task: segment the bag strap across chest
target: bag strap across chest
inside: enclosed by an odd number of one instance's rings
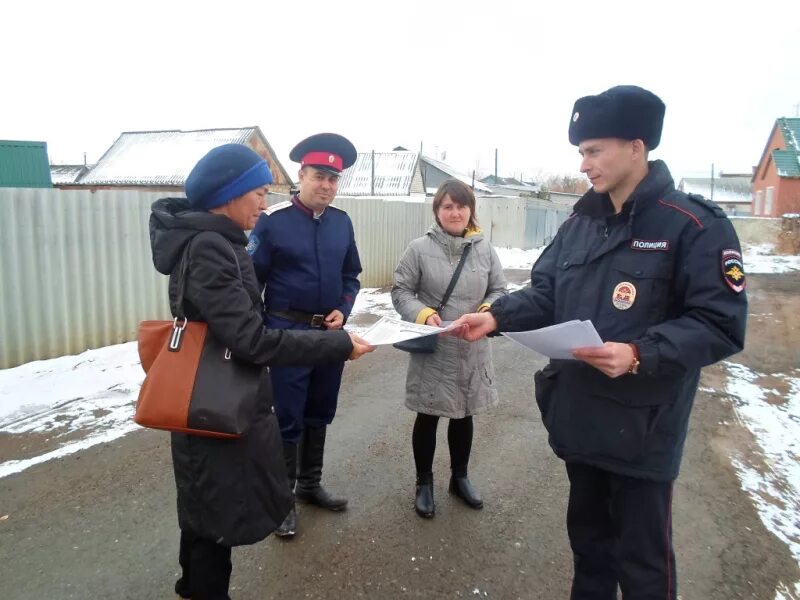
[[[436,308],[437,313],[441,313],[441,312],[449,299],[455,286],[463,268],[468,254],[472,247],[472,244],[469,244],[464,247],[458,264],[452,276],[448,286],[441,301]]]

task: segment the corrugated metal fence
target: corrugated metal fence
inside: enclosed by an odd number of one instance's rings
[[[0,194],[0,369],[31,361],[80,352],[84,350],[133,340],[139,320],[168,317],[166,278],[156,272],[152,264],[148,228],[150,205],[164,193],[125,191],[74,191],[4,188]],[[336,205],[348,212],[352,218],[364,269],[361,279],[364,288],[389,285],[395,265],[409,241],[425,233],[432,220],[430,203],[388,201],[381,198],[337,198]],[[522,198],[478,199],[478,216],[493,245],[526,248],[548,242],[568,213],[532,204]]]

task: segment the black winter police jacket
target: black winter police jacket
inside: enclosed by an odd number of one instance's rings
[[[616,216],[609,197],[590,190],[575,205],[574,211],[532,269],[531,286],[496,301],[491,308],[500,332],[528,330],[576,319],[591,320],[604,341],[636,343],[641,357],[639,374],[611,378],[582,361],[553,360],[535,376],[536,397],[553,451],[564,460],[590,464],[619,474],[664,481],[677,478],[690,414],[701,368],[743,349],[747,308],[740,248],[734,229],[722,210],[706,200],[676,191],[671,175],[662,161],[649,162],[649,172]]]

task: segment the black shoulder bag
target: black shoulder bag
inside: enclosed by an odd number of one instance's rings
[[[433,353],[437,348],[438,335],[429,335],[422,337],[416,338],[395,343],[393,347],[407,352],[429,354]],[[460,260],[455,270],[443,297],[441,301],[436,308],[436,312],[440,314],[450,297],[459,277],[471,248],[472,244],[464,246]]]

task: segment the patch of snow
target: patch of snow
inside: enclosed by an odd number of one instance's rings
[[[800,463],[797,459],[800,454],[800,369],[794,369],[791,374],[769,373],[771,379],[781,379],[786,383],[788,390],[783,402],[768,401],[766,391],[758,382],[765,374],[758,373],[743,365],[727,361],[723,363],[728,375],[724,390],[731,398],[734,410],[739,419],[753,434],[759,446],[763,461],[753,461],[741,456],[733,461],[743,489],[749,493],[765,526],[788,545],[796,560],[800,563]]]
[[[745,272],[749,274],[766,273],[785,273],[793,271],[800,271],[800,256],[796,255],[774,255],[774,244],[765,243],[763,244],[746,246],[743,250],[743,260]]]
[[[545,248],[545,246],[537,248],[526,250],[516,248],[508,248],[494,247],[497,254],[504,269],[521,269],[530,270]]]

